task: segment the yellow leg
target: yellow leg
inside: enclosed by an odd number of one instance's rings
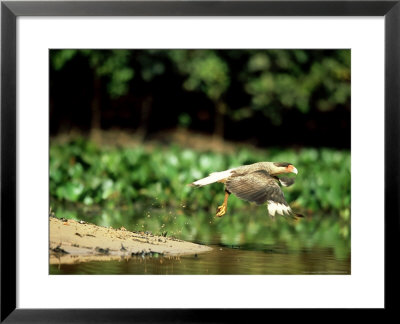
[[[230,193],[227,191],[225,191],[225,196],[223,204],[217,208],[216,218],[217,217],[221,217],[225,214],[227,210],[227,206],[228,200]]]

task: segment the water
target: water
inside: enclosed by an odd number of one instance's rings
[[[237,274],[350,274],[351,264],[350,220],[345,220],[336,214],[320,214],[307,217],[296,223],[278,217],[274,222],[265,216],[265,210],[252,206],[242,211],[237,209],[222,218],[216,218],[211,211],[199,211],[193,214],[181,209],[154,209],[124,210],[115,208],[87,209],[70,208],[60,205],[55,205],[56,216],[83,220],[102,226],[123,227],[133,231],[148,231],[154,234],[171,236],[184,240],[207,245],[212,247],[213,251],[192,256],[169,257],[160,255],[150,256],[136,256],[113,261],[96,261],[73,264],[50,265],[50,274],[196,274],[200,275]]]
[[[187,274],[191,275],[244,274],[248,275],[255,274],[322,274],[341,275],[350,274],[350,256],[342,259],[335,256],[333,249],[327,248],[318,248],[295,250],[288,250],[283,247],[272,246],[256,247],[231,247],[212,245],[213,251],[196,255],[175,257],[159,256],[136,256],[129,258],[122,258],[117,261],[97,261],[73,264],[50,265],[50,274],[153,274],[176,275]]]

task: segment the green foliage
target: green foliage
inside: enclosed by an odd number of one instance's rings
[[[342,250],[336,253],[347,255],[349,251],[343,245],[348,243],[350,238],[350,155],[348,151],[305,149],[298,151],[291,149],[272,149],[268,151],[255,151],[244,148],[231,155],[211,152],[200,152],[176,146],[150,148],[139,146],[135,148],[100,148],[85,140],[79,139],[66,144],[52,144],[50,148],[50,186],[51,204],[57,216],[79,218],[102,225],[117,227],[123,226],[132,230],[151,231],[157,235],[166,232],[177,237],[207,243],[214,242],[216,236],[220,237],[220,243],[228,245],[249,244],[271,244],[278,241],[293,247],[303,244],[310,245],[320,244],[330,246],[337,245]],[[240,200],[232,195],[229,199],[228,214],[220,219],[214,218],[216,207],[222,203],[224,194],[223,186],[217,183],[203,188],[191,188],[188,184],[213,172],[260,161],[286,161],[294,164],[299,171],[294,186],[284,189],[285,196],[294,209],[306,215],[306,219],[295,224],[280,217],[274,222],[269,219],[265,206],[256,206]]]
[[[73,50],[51,50],[50,55],[51,63],[55,71],[63,70],[68,62],[78,57],[85,59],[89,68],[93,70],[95,76],[104,80],[111,98],[115,98],[135,92],[136,88],[131,88],[133,79],[137,88],[155,81],[159,76],[167,75],[181,86],[183,91],[201,93],[215,104],[220,113],[236,120],[251,118],[259,111],[273,123],[279,125],[286,110],[294,109],[306,114],[313,110],[330,111],[340,106],[350,107],[351,54],[350,50]],[[189,126],[184,120],[180,125]]]
[[[112,98],[116,98],[126,94],[128,91],[128,82],[134,77],[134,70],[129,64],[129,62],[131,51],[127,50],[91,50],[87,49],[83,50],[72,50],[51,50],[50,55],[51,61],[55,70],[60,70],[71,60],[76,56],[81,56],[86,58],[90,67],[94,72],[96,78],[105,78],[109,94]]]
[[[187,77],[183,84],[184,88],[189,91],[198,90],[206,94],[208,98],[215,102],[220,99],[220,98],[229,86],[228,64],[218,55],[216,51],[208,50],[171,50],[168,54],[178,68],[180,72],[187,76]]]
[[[292,50],[268,50],[263,52],[255,51],[249,55],[247,70],[243,72],[242,79],[247,92],[251,97],[252,109],[260,110],[276,124],[281,124],[282,108],[291,109],[295,108],[306,114],[313,108],[323,111],[333,110],[337,105],[348,105],[350,98],[350,50],[342,50],[326,52],[322,56],[320,51]]]
[[[62,69],[68,61],[72,60],[75,56],[77,54],[78,50],[70,49],[66,49],[64,50],[50,51],[50,62],[51,62],[54,69],[58,71]]]

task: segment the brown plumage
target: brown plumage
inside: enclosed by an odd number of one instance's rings
[[[284,173],[293,173],[297,174],[297,170],[292,164],[284,162],[260,162],[254,164],[242,166],[224,171],[212,173],[207,177],[196,181],[191,184],[193,186],[202,186],[217,182],[225,183],[225,197],[224,202],[217,210],[216,216],[220,217],[226,214],[228,198],[231,193],[235,195],[239,198],[250,202],[254,202],[258,205],[268,203],[268,211],[270,216],[274,217],[275,213],[285,216],[302,216],[292,212],[292,211],[285,199],[279,183],[283,186],[291,186],[295,180],[291,178],[277,177]]]

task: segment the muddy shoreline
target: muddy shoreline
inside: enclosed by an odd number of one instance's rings
[[[50,264],[67,264],[92,261],[106,261],[122,259],[139,256],[149,256],[153,255],[174,256],[196,254],[211,251],[210,247],[180,240],[172,237],[159,236],[147,233],[129,231],[124,228],[116,229],[109,227],[103,227],[88,223],[50,217],[49,220],[50,235],[49,250],[49,258]]]

